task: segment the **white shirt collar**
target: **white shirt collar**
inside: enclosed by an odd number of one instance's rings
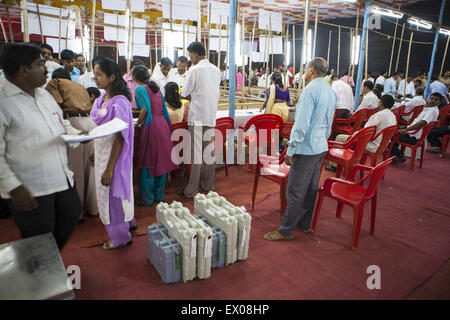
[[[30,96],[30,95],[14,84],[7,79],[6,78],[3,84],[3,90],[4,90],[6,95],[8,96],[12,96],[20,94],[24,94],[28,96]],[[34,93],[35,95],[39,93],[39,88],[35,88],[34,91]]]

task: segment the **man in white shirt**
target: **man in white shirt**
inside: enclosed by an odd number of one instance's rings
[[[45,63],[48,73],[46,84],[42,87],[46,88],[45,87],[47,83],[51,81],[51,78],[53,71],[62,67],[59,63],[54,62],[52,56],[53,52],[53,48],[49,45],[45,43],[41,43],[40,45],[43,55]]]
[[[376,80],[375,85],[378,84],[380,84],[384,86],[386,78],[385,80],[386,75],[387,77],[387,72],[386,70],[382,70],[379,77]]]
[[[395,100],[395,95],[397,90],[396,87],[396,82],[399,77],[399,73],[398,72],[394,72],[390,78],[386,79],[384,86],[384,89],[383,94],[388,94],[392,96]]]
[[[412,75],[408,75],[407,79],[406,80],[404,79],[401,80],[398,87],[398,91],[397,91],[399,99],[402,99],[405,94],[406,99],[407,98],[413,98],[415,95],[415,88]],[[406,92],[405,89],[405,82],[406,84]]]
[[[221,77],[219,69],[205,58],[206,51],[204,45],[200,42],[192,42],[187,49],[191,60],[193,64],[188,73],[186,81],[181,93],[182,98],[190,98],[188,121],[189,130],[191,137],[191,171],[189,181],[186,187],[177,193],[188,198],[192,198],[197,194],[200,186],[206,192],[214,190],[215,166],[214,137],[214,131],[219,98]],[[209,151],[204,160],[203,157],[205,149]],[[204,141],[204,136],[207,141]]]
[[[78,84],[82,85],[85,89],[92,87],[97,88],[97,85],[94,79],[94,72],[92,71],[88,71],[86,70],[78,79]],[[103,59],[105,57],[100,56],[96,56],[92,61],[92,66],[94,66],[96,61],[99,60]],[[105,91],[102,89],[99,91],[102,93]]]
[[[168,76],[171,69],[173,65],[171,60],[167,57],[163,57],[165,58],[162,58],[159,67],[160,71],[156,72],[152,75],[151,80],[155,82],[158,85],[163,96],[165,95],[165,88],[164,90],[165,85],[169,82],[169,78]]]
[[[169,73],[168,78],[169,82],[176,82],[181,89],[184,85],[186,79],[187,73],[187,58],[183,56],[180,56],[177,61],[177,68],[172,68]]]
[[[405,104],[404,114],[409,112],[413,109],[418,106],[424,105],[427,103],[426,102],[423,96],[424,94],[424,88],[422,87],[417,87],[415,90],[415,97]],[[407,121],[411,120],[412,115],[411,113],[411,115],[403,116],[401,118]]]
[[[364,95],[363,99],[359,107],[358,106],[358,110],[367,109],[373,109],[377,108],[379,103],[379,99],[373,91],[374,85],[372,81],[368,80],[364,82],[362,89],[362,91]]]
[[[74,229],[81,211],[81,203],[74,185],[73,174],[68,167],[67,147],[60,136],[64,134],[80,134],[81,131],[74,129],[67,120],[63,120],[63,112],[50,94],[40,87],[46,82],[47,72],[40,48],[34,45],[13,43],[6,45],[0,58],[0,64],[4,70],[6,78],[0,85],[0,187],[1,197],[8,200],[14,209],[13,218],[23,238],[30,237],[52,232],[60,249],[66,243]]]
[[[331,77],[332,83],[332,89],[336,92],[338,100],[337,103],[337,118],[346,119],[350,117],[352,113],[354,105],[354,98],[352,89],[350,85],[340,79],[336,74]]]
[[[442,99],[440,94],[432,94],[428,100],[428,104],[424,109],[409,127],[399,129],[399,136],[398,138],[400,142],[403,142],[408,144],[415,145],[422,135],[422,128],[426,125],[431,122],[437,121],[439,115],[439,111],[438,107]],[[394,144],[391,154],[391,156],[397,156],[396,160],[394,160],[394,164],[400,162],[406,161],[404,155],[401,151],[398,144]],[[418,130],[420,131],[414,134],[408,134],[408,132],[412,132]]]

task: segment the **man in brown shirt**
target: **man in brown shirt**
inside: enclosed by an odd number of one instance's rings
[[[48,84],[46,88],[54,98],[64,111],[64,115],[76,129],[88,132],[96,127],[90,116],[92,104],[87,90],[81,85],[72,81],[70,75],[62,68],[54,71],[52,75],[52,79]],[[68,161],[69,168],[73,171],[77,189],[80,199],[83,203],[84,211],[88,216],[94,216],[98,215],[97,201],[95,187],[94,171],[89,162],[88,159],[93,147],[93,142],[86,143],[88,144],[83,144],[76,148],[69,148]],[[79,220],[81,222],[83,218],[83,213],[82,211]]]

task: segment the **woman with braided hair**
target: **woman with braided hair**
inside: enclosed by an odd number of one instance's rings
[[[289,89],[284,87],[283,82],[283,78],[279,72],[274,72],[271,77],[272,84],[265,92],[266,96],[266,100],[260,110],[261,112],[264,108],[266,113],[276,114],[282,117],[285,122],[287,121],[289,113],[288,105],[290,104],[290,100]]]
[[[155,202],[163,201],[165,196],[165,189],[167,173],[179,167],[171,161],[171,155],[173,145],[171,138],[172,125],[163,96],[157,83],[151,80],[147,68],[136,67],[133,71],[133,77],[139,83],[145,84],[136,88],[136,105],[141,110],[139,118],[136,125],[140,127],[142,131],[139,143],[136,162],[136,169],[140,169],[139,186],[139,190],[140,200],[135,202],[140,205],[150,206]]]

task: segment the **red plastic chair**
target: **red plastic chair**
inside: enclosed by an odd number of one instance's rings
[[[245,134],[245,143],[248,145],[256,143],[256,149],[261,147],[261,142],[265,139],[267,147],[267,153],[270,154],[272,143],[272,132],[275,130],[279,130],[282,126],[283,120],[280,116],[273,114],[263,114],[252,117],[245,125],[238,128],[241,129],[245,132],[250,129],[251,126],[255,126],[256,134]],[[251,164],[249,164],[249,169],[251,168]],[[265,135],[264,132],[265,129]]]
[[[365,164],[368,157],[370,157],[370,166],[375,168],[379,155],[383,155],[383,161],[385,156],[388,145],[391,140],[396,134],[398,131],[398,125],[394,125],[386,128],[381,131],[372,138],[371,141],[376,140],[382,134],[382,138],[379,146],[375,153],[370,152],[365,150],[360,163]]]
[[[407,126],[411,125],[415,118],[423,111],[424,105],[420,105],[422,106],[417,106],[415,107],[410,111],[406,113],[402,113],[398,123],[401,125],[405,125]],[[410,116],[408,115],[412,115],[410,119],[408,121],[403,119],[402,117],[405,116]]]
[[[416,156],[417,150],[420,146],[421,150],[420,163],[419,168],[422,168],[424,153],[424,142],[431,130],[436,124],[438,122],[430,122],[422,128],[422,133],[421,137],[414,146],[403,142],[399,142],[398,134],[395,142],[401,146],[401,150],[404,154],[406,147],[409,147],[411,150],[410,166],[410,170],[413,170]],[[407,133],[411,135],[416,133],[421,130],[421,129],[420,129],[413,132],[409,132]]]
[[[371,109],[366,109],[368,110],[366,120],[365,118],[365,122],[368,121],[369,118],[373,115],[378,112],[378,108],[373,108]]]
[[[356,112],[349,118],[348,119],[344,119],[336,118],[334,121],[334,129],[337,134],[341,134],[352,135],[361,128],[363,122],[367,119],[368,109],[364,109]]]
[[[332,141],[328,141],[329,150],[325,158],[324,164],[327,161],[332,161],[337,163],[336,173],[336,177],[339,178],[341,173],[341,169],[344,168],[344,177],[347,178],[350,173],[351,169],[360,162],[368,142],[371,140],[376,131],[376,126],[370,126],[359,131],[352,136],[347,142],[343,143]]]
[[[228,166],[226,156],[226,143],[227,135],[226,137],[227,132],[226,131],[232,129],[230,130],[234,130],[234,119],[230,117],[224,117],[216,120],[216,124],[215,129],[220,131],[221,132],[222,140],[220,141],[216,139],[215,142],[215,150],[222,150],[223,157],[224,161],[226,176],[228,176]]]
[[[285,149],[282,154],[278,157],[273,157],[265,155],[259,155],[257,163],[255,173],[253,190],[252,197],[252,212],[254,209],[255,200],[259,177],[264,177],[279,184],[280,186],[281,211],[281,215],[283,215],[285,211],[287,206],[286,193],[289,171],[290,167],[285,164],[284,160],[287,149]]]
[[[323,186],[318,190],[318,198],[314,213],[311,230],[315,232],[324,196],[328,197],[338,201],[336,213],[336,217],[341,218],[344,204],[351,206],[354,213],[352,237],[352,249],[357,249],[363,216],[365,203],[371,199],[371,220],[370,233],[374,235],[375,227],[376,210],[377,200],[377,187],[386,170],[396,157],[392,157],[379,164],[374,168],[359,164],[353,168],[349,180],[345,180],[336,178],[330,178],[326,179]],[[360,170],[370,170],[360,181],[355,182],[356,173]],[[363,186],[365,181],[370,177],[371,178],[367,188]]]
[[[396,116],[396,122],[399,123],[400,117],[404,112],[405,107],[407,106],[404,105],[402,105],[396,108],[392,109],[391,108],[391,112]]]
[[[180,122],[172,125],[172,132],[173,132],[178,129],[183,129],[188,130],[188,123],[186,122]],[[191,170],[190,164],[186,164],[186,177],[189,181],[190,173],[190,168]],[[180,137],[180,139],[176,141],[173,141],[173,145],[175,146],[182,142],[183,141],[183,137]],[[166,186],[166,191],[168,190],[168,186],[171,179],[171,176],[172,172],[170,172],[168,178],[169,178],[167,183]],[[181,150],[180,155],[182,157],[183,157],[183,153]]]
[[[441,109],[439,113],[439,120],[437,126],[448,126],[450,122],[450,104],[448,104]],[[441,137],[441,142],[442,144],[440,150],[440,155],[442,156],[446,154],[446,152],[449,142],[450,138],[450,134],[448,134]]]
[[[283,122],[280,130],[280,134],[279,134],[281,138],[290,139],[290,136],[294,122]]]

